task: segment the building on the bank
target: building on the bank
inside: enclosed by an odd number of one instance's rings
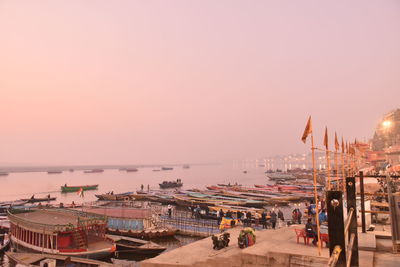
[[[387,148],[396,146],[400,144],[400,109],[397,109],[385,115],[384,116],[377,126],[374,136],[372,140],[372,151],[382,151]]]
[[[374,136],[371,141],[371,145],[372,151],[367,153],[367,161],[371,163],[371,165],[378,167],[382,166],[387,163],[389,163],[392,165],[400,165],[400,109],[396,109],[383,116],[382,120],[378,124]]]
[[[384,150],[386,157],[386,162],[390,163],[392,166],[399,165],[400,163],[400,145],[394,145],[396,146],[392,146]]]

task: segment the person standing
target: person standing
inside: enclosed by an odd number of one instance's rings
[[[322,209],[319,214],[319,220],[320,224],[321,224],[327,221],[327,217],[325,209]]]
[[[270,213],[271,218],[270,220],[272,225],[272,229],[275,229],[277,220],[277,214],[276,214],[274,209],[272,209],[271,214]]]
[[[279,222],[278,224],[278,228],[285,225],[284,216],[283,212],[279,209],[278,210],[278,218]]]
[[[295,208],[292,212],[292,224],[296,224],[298,221],[298,215],[297,208]]]
[[[219,226],[221,222],[223,217],[224,217],[224,213],[222,209],[220,209],[217,214],[218,220],[218,224]]]
[[[261,215],[261,221],[263,229],[264,229],[268,228],[266,226],[266,217],[267,215],[264,209]]]
[[[168,215],[170,219],[172,215],[172,207],[169,203],[168,208]]]
[[[297,214],[298,224],[301,224],[302,214],[300,210],[301,209],[297,209]]]
[[[145,185],[141,184],[141,192],[143,192],[144,186]]]
[[[255,227],[258,227],[259,225],[260,217],[261,217],[259,213],[257,212],[255,212]]]
[[[242,221],[242,217],[243,215],[241,211],[239,210],[238,210],[236,215],[238,220],[241,221]]]
[[[249,210],[246,214],[246,222],[247,226],[251,227],[251,225],[252,215],[250,211]]]

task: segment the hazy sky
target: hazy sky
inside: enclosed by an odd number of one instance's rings
[[[400,1],[351,1],[214,1],[150,1],[70,1],[10,1],[0,0],[0,163],[66,164],[211,162],[308,151],[300,140],[308,115],[312,115],[317,144],[321,146],[323,139],[323,128],[327,125],[332,136],[335,130],[349,140],[368,138],[372,136],[376,123],[383,114],[400,106]]]

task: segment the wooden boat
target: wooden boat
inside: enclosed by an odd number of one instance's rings
[[[56,197],[50,197],[50,195],[46,196],[48,197],[36,198],[33,196],[31,198],[27,199],[21,199],[21,201],[26,201],[27,203],[31,203],[44,202],[55,201],[56,199]]]
[[[139,170],[136,168],[128,168],[127,167],[126,172],[136,172]]]
[[[56,255],[83,257],[97,259],[105,257],[114,252],[116,248],[114,242],[105,236],[105,231],[107,219],[103,216],[95,214],[91,214],[80,211],[65,209],[8,209],[8,217],[10,221],[10,229],[9,233],[12,246],[19,252],[25,252],[44,253]]]
[[[163,167],[160,169],[164,171],[169,170],[173,170],[173,168],[171,167]]]
[[[60,170],[50,170],[46,172],[49,174],[59,174],[63,172]]]
[[[117,194],[109,193],[98,195],[94,195],[100,200],[113,201],[117,201],[134,200],[136,199],[132,196],[133,192],[124,192],[126,193],[121,193]]]
[[[105,171],[102,169],[93,169],[91,170],[84,170],[84,173],[100,173]]]
[[[180,179],[175,180],[177,181],[163,181],[163,182],[159,184],[160,188],[165,189],[169,188],[173,188],[182,187],[183,185],[183,184],[180,180]]]
[[[66,184],[63,186],[61,186],[61,192],[64,193],[71,192],[75,192],[79,191],[82,187],[83,190],[97,190],[98,188],[98,184],[92,185],[85,185],[71,186],[67,186]]]
[[[123,252],[132,253],[140,255],[156,255],[166,250],[166,247],[161,246],[153,242],[135,238],[121,236],[113,235],[106,235],[116,243],[117,251],[119,252]]]
[[[154,238],[173,236],[178,231],[171,228],[158,226],[153,219],[151,209],[138,208],[115,206],[117,207],[111,207],[107,206],[97,207],[91,206],[93,207],[83,207],[82,209],[86,212],[92,214],[96,214],[104,216],[107,218],[106,231],[109,234],[149,239]]]
[[[7,176],[10,174],[7,172],[0,172],[0,176]]]
[[[149,240],[150,239],[155,239],[168,237],[172,237],[179,231],[177,230],[172,228],[168,228],[167,227],[163,228],[151,229],[139,231],[124,230],[122,229],[116,229],[108,228],[106,233],[110,234],[124,236]]]
[[[294,176],[290,174],[280,173],[268,173],[267,175],[270,180],[295,180],[298,179]]]
[[[24,253],[10,252],[6,252],[6,254],[11,261],[16,264],[21,264],[25,266],[46,266],[43,264],[47,263],[47,266],[70,266],[66,264],[70,264],[74,266],[94,267],[98,267],[115,266],[113,264],[101,261],[76,257],[72,257],[59,255],[55,255],[34,253]]]

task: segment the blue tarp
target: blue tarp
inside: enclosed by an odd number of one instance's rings
[[[107,227],[110,228],[122,230],[142,230],[144,229],[143,220],[137,219],[123,219],[109,218],[108,221]]]

